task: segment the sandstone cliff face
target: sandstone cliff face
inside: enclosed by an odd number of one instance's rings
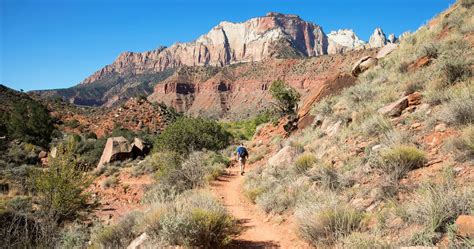
[[[359,39],[352,30],[340,30],[326,35],[320,26],[303,20],[295,15],[287,15],[276,13],[269,13],[265,16],[254,18],[242,23],[222,22],[209,31],[192,42],[184,43],[177,43],[167,48],[161,47],[154,50],[140,53],[130,52],[121,53],[115,61],[96,72],[75,87],[37,92],[43,96],[52,97],[60,96],[74,104],[102,106],[114,106],[124,102],[131,97],[141,95],[147,96],[153,92],[153,87],[169,77],[174,71],[184,67],[191,67],[224,68],[229,65],[240,63],[254,63],[275,58],[297,58],[301,59],[323,55],[346,53],[353,50],[376,48],[384,46],[387,42],[382,29],[377,29],[368,44]],[[175,104],[188,111],[187,103],[199,103],[199,99],[195,100],[189,97],[179,99],[183,104]],[[223,106],[232,105],[223,100],[229,91],[225,91],[213,101],[220,104],[215,106]],[[259,89],[263,87],[254,82],[243,82],[246,88]],[[281,73],[265,68],[273,81]],[[189,88],[185,87],[186,91],[205,91],[204,86]],[[193,83],[202,83],[208,79],[193,79]],[[236,73],[233,77],[242,77]],[[234,91],[241,89],[234,86]],[[162,96],[165,102],[167,96]]]
[[[321,89],[325,82],[340,74],[349,73],[353,63],[362,57],[368,55],[375,56],[377,50],[358,50],[342,55],[338,54],[304,59],[270,59],[260,62],[255,62],[223,67],[218,69],[209,67],[184,67],[155,87],[154,93],[148,99],[154,102],[162,102],[178,110],[195,116],[199,115],[217,118],[239,119],[251,116],[270,107],[272,100],[268,90],[271,83],[277,79],[282,79],[302,94],[302,103],[306,102],[307,98],[317,89]],[[326,87],[329,92],[336,85],[332,84]],[[339,90],[343,86],[337,86]]]
[[[305,21],[295,15],[285,15],[277,13],[269,13],[263,17],[254,18],[242,23],[222,22],[205,35],[192,42],[175,44],[168,48],[161,47],[155,50],[141,53],[124,52],[111,64],[98,71],[83,81],[83,84],[94,82],[112,73],[130,73],[137,74],[163,71],[168,68],[173,68],[185,65],[190,66],[201,66],[205,65],[222,66],[242,62],[260,61],[265,58],[298,56],[303,57],[316,56],[326,54],[328,44],[327,37],[320,26]]]

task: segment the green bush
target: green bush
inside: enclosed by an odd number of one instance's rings
[[[383,150],[380,154],[380,160],[377,166],[383,171],[383,174],[387,176],[388,180],[392,182],[396,182],[403,177],[410,171],[414,169],[422,167],[426,162],[425,153],[414,147],[405,145],[398,145],[391,148]]]
[[[30,177],[30,182],[33,189],[39,196],[41,208],[48,216],[60,219],[65,219],[74,217],[77,213],[85,204],[87,196],[85,190],[90,183],[90,179],[83,173],[77,170],[77,161],[74,155],[75,142],[71,139],[67,145],[68,146],[58,145],[58,153],[56,158],[49,157],[49,168],[45,170],[41,169],[33,171]]]
[[[294,89],[286,84],[283,80],[275,80],[271,85],[269,90],[272,96],[277,102],[277,107],[282,114],[292,114],[296,112],[298,103],[300,99],[301,95]]]
[[[244,140],[251,140],[256,131],[257,127],[262,124],[269,122],[273,119],[272,114],[268,113],[264,113],[257,116],[257,117],[250,119],[233,122],[223,122],[222,124],[225,129],[230,132],[235,139]]]
[[[54,130],[53,122],[46,108],[39,104],[32,102],[21,102],[14,105],[9,116],[6,126],[8,132],[8,136],[15,139],[41,146],[47,146],[51,140],[51,136]]]
[[[231,140],[231,134],[224,129],[221,125],[214,121],[201,118],[181,118],[172,124],[159,136],[155,142],[155,148],[159,151],[165,151],[167,150],[176,152],[185,155],[189,154],[192,151],[196,151],[205,149],[214,151],[223,149],[229,145]]]

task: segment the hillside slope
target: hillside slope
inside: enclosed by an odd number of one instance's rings
[[[288,217],[296,222],[299,236],[317,248],[387,248],[409,246],[437,246],[441,248],[472,248],[474,238],[472,225],[474,205],[474,152],[472,147],[474,135],[474,88],[473,84],[474,42],[473,1],[460,1],[451,8],[441,14],[415,33],[405,37],[397,50],[378,61],[378,65],[361,74],[355,85],[344,90],[339,94],[327,97],[313,107],[312,112],[316,117],[312,126],[288,136],[281,136],[282,127],[268,126],[261,128],[251,144],[251,162],[265,165],[249,173],[245,180],[243,190],[246,196],[276,221]]]

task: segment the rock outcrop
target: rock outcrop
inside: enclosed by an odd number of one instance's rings
[[[271,105],[271,97],[268,89],[274,80],[281,79],[301,93],[302,104],[310,101],[311,96],[317,96],[321,93],[326,94],[332,93],[352,83],[344,77],[334,81],[334,75],[350,74],[352,66],[359,58],[366,56],[375,56],[376,50],[359,50],[340,55],[322,56],[303,60],[289,59],[270,59],[263,62],[246,63],[230,67],[225,67],[221,70],[199,67],[184,67],[175,74],[156,86],[153,94],[147,99],[152,102],[163,102],[179,111],[185,112],[194,116],[198,115],[219,118],[239,119],[248,117],[265,110]]]
[[[364,41],[360,40],[358,36],[351,30],[347,29],[342,29],[344,30],[333,31],[328,34],[328,48],[327,53],[330,54],[343,53],[352,50],[359,49],[363,49],[366,43]]]
[[[377,65],[378,61],[377,59],[371,56],[365,56],[363,57],[355,63],[351,71],[352,75],[355,77],[356,77],[363,72],[376,65]]]
[[[387,39],[384,33],[381,28],[376,28],[373,33],[369,40],[369,44],[368,42],[370,48],[379,48],[385,46],[387,43]]]
[[[138,138],[135,138],[133,143],[131,144],[126,138],[122,137],[111,137],[107,139],[106,144],[99,162],[98,167],[100,167],[108,163],[116,161],[122,161],[130,158],[134,159],[145,154],[145,151],[150,151],[146,146],[144,141]]]

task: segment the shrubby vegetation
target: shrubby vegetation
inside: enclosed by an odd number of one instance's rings
[[[47,146],[50,141],[54,129],[53,120],[49,115],[49,113],[45,107],[32,101],[25,101],[23,102],[15,103],[8,117],[3,117],[7,120],[3,127],[6,128],[7,133],[7,137],[41,146]]]
[[[275,118],[273,114],[269,112],[267,112],[250,119],[238,121],[230,122],[223,122],[222,124],[224,128],[232,134],[233,138],[240,140],[251,140],[255,133],[258,127],[263,124],[274,120]]]
[[[282,115],[288,114],[292,114],[296,113],[298,106],[297,106],[301,96],[296,90],[289,86],[282,80],[275,80],[271,85],[269,90],[272,96],[277,102],[276,106]]]
[[[155,142],[156,151],[173,151],[180,154],[185,155],[195,151],[206,149],[211,150],[218,150],[223,149],[230,144],[232,138],[230,133],[223,128],[220,124],[215,121],[199,118],[191,118],[183,117],[173,123],[161,134],[160,134]]]
[[[85,204],[87,196],[84,191],[91,182],[85,174],[77,169],[78,164],[74,154],[75,141],[71,140],[66,147],[59,146],[56,158],[49,157],[49,166],[47,170],[38,169],[33,171],[30,178],[33,192],[37,194],[39,198],[39,202],[43,211],[54,220],[69,219],[75,216],[78,212]]]
[[[247,174],[244,186],[244,194],[264,211],[275,215],[295,213],[301,237],[317,247],[363,248],[387,248],[416,245],[431,246],[444,246],[446,241],[452,249],[472,246],[472,240],[460,237],[453,223],[460,214],[472,214],[473,207],[472,196],[473,186],[463,178],[472,159],[472,125],[473,117],[472,76],[473,50],[466,38],[473,31],[473,24],[470,20],[473,5],[470,0],[460,1],[458,8],[434,22],[432,27],[422,27],[418,31],[403,38],[398,49],[379,61],[378,65],[360,75],[356,85],[343,90],[341,94],[326,97],[314,106],[312,113],[322,120],[334,122],[341,121],[340,130],[329,137],[321,125],[309,128],[292,136],[291,141],[300,144],[300,154],[296,155],[285,165],[278,167],[268,165]],[[421,104],[404,111],[400,117],[389,117],[378,114],[378,110],[398,99],[417,91],[421,93]],[[440,164],[454,172],[453,180],[440,184]],[[429,63],[418,68],[414,65],[423,57],[428,58]],[[438,152],[436,142],[441,141],[443,146],[446,153]],[[402,232],[416,230],[416,234],[404,236]],[[399,239],[389,235],[395,232],[399,234]],[[415,174],[408,173],[417,170]]]

